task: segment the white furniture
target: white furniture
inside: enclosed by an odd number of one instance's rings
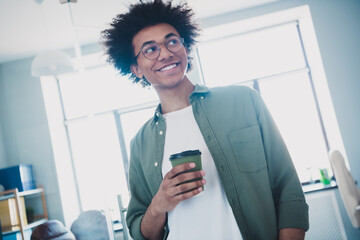
[[[346,166],[342,154],[338,150],[334,150],[329,153],[330,161],[336,180],[340,194],[345,206],[348,215],[351,221],[352,225],[356,228],[360,228],[360,189],[356,185],[354,180],[350,172]]]
[[[81,213],[77,219],[72,223],[71,227],[71,231],[75,236],[77,240],[113,240],[112,232],[112,230],[110,231],[108,227],[108,222],[106,216],[102,211],[96,210],[89,210]]]

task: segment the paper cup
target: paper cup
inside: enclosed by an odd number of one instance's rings
[[[202,170],[201,156],[201,152],[198,150],[189,150],[180,153],[172,154],[169,159],[170,160],[173,167],[185,163],[190,163],[192,162],[196,164],[195,168],[183,172],[180,174],[184,173]],[[190,182],[195,181],[202,179],[202,176],[201,178],[197,178],[181,183],[182,184]],[[203,188],[204,190],[204,185]]]

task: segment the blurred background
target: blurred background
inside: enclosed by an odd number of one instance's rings
[[[118,199],[120,195],[125,209],[129,199],[128,184],[129,144],[138,129],[151,117],[159,101],[153,89],[134,85],[124,76],[120,76],[106,61],[100,41],[100,32],[108,27],[113,17],[127,10],[131,0],[68,0],[0,0],[0,169],[23,165],[31,165],[34,183],[43,186],[48,218],[61,221],[69,229],[81,213],[92,210],[99,210],[105,215],[111,239],[117,239],[123,228]],[[222,0],[186,0],[195,13],[195,18],[202,29],[197,45],[191,52],[194,59],[194,69],[187,74],[193,82],[213,87],[234,84],[250,86],[261,94],[269,108],[289,149],[310,206],[310,228],[306,239],[360,239],[360,230],[351,223],[333,174],[328,154],[333,150],[339,150],[345,159],[345,163],[356,181],[360,179],[360,152],[359,147],[360,123],[360,45],[360,2],[356,0]],[[36,211],[42,211],[41,201],[30,199],[25,204],[33,205]]]

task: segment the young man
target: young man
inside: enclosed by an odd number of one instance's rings
[[[145,86],[151,85],[156,91],[160,99],[160,103],[153,116],[139,131],[132,141],[129,180],[131,195],[127,216],[127,223],[133,239],[303,239],[308,227],[308,208],[295,170],[285,145],[271,117],[260,96],[248,87],[235,86],[209,89],[203,86],[192,84],[186,75],[191,63],[189,54],[199,30],[192,20],[193,12],[185,4],[176,6],[156,0],[131,5],[128,13],[118,15],[113,21],[110,28],[102,32],[109,60],[120,72]],[[202,152],[203,171],[183,172],[195,167],[195,163],[186,163],[172,168],[169,159],[171,154],[197,149]],[[203,177],[202,179],[182,184],[183,182]]]

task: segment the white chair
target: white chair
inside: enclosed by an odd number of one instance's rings
[[[360,228],[360,189],[358,189],[352,176],[345,164],[344,159],[341,153],[337,150],[332,150],[329,154],[331,164],[336,180],[340,194],[345,206],[347,212],[352,224],[356,228]]]
[[[133,239],[129,236],[128,229],[126,223],[126,218],[125,213],[127,212],[127,208],[124,207],[122,201],[121,194],[117,195],[118,203],[120,212],[121,222],[123,229],[122,228],[124,239],[124,240],[128,240]]]
[[[71,231],[75,236],[77,240],[112,240],[113,236],[109,234],[113,230],[109,231],[108,222],[104,213],[98,210],[87,210],[89,211],[82,212],[76,220],[72,223],[71,227]]]

